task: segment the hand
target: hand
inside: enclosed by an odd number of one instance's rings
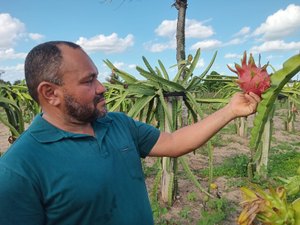
[[[234,94],[229,103],[227,106],[233,114],[234,119],[236,117],[238,117],[247,116],[255,113],[259,102],[261,101],[261,98],[257,95],[251,92],[248,94],[242,93],[238,93]]]

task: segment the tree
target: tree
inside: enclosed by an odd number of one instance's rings
[[[163,157],[162,162],[162,183],[161,187],[162,201],[170,203],[170,199],[172,199],[172,203],[176,195],[178,190],[177,179],[177,159],[173,158]],[[173,5],[178,11],[177,21],[176,38],[176,44],[177,42],[176,51],[176,58],[179,72],[184,65],[180,63],[186,59],[185,48],[185,24],[187,4],[187,0],[176,0]],[[188,110],[182,99],[183,96],[181,96],[182,109],[181,124],[182,127],[188,125]],[[177,101],[179,99],[172,97],[165,97],[168,106],[172,112],[172,107],[173,101]],[[180,79],[183,80],[185,76],[185,70],[182,70],[182,74],[180,75]],[[167,126],[164,131],[172,132]],[[178,124],[175,122],[175,129],[178,129]]]

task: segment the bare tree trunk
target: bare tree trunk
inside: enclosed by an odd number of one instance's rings
[[[264,127],[264,130],[262,135],[261,146],[260,145],[261,151],[261,155],[259,160],[257,164],[256,170],[259,176],[265,179],[267,178],[267,174],[268,168],[267,170],[268,162],[268,157],[271,144],[272,130],[273,121],[273,117],[275,109],[274,105],[269,115],[266,123]]]
[[[177,160],[176,158],[167,158],[163,157],[162,166],[163,173],[162,178],[162,186],[161,188],[162,200],[170,205],[172,204],[178,191],[178,186],[176,178],[176,174]],[[180,69],[180,65],[179,62],[185,60],[185,21],[187,5],[187,0],[176,0],[173,5],[178,11],[178,15],[176,35],[177,43],[176,55],[176,59],[178,64],[178,69]],[[182,117],[181,126],[186,126],[188,123],[188,110],[183,101],[182,102]],[[172,109],[172,104],[170,99],[167,99],[168,108]],[[180,78],[183,79],[185,74],[183,73]]]
[[[178,69],[180,69],[180,64],[178,63],[186,59],[185,48],[185,22],[186,18],[187,0],[176,0],[175,6],[178,11],[177,26],[176,35],[177,45],[176,54],[176,58],[178,65]],[[188,110],[186,106],[182,100],[182,121],[181,125],[182,127],[188,125]],[[181,79],[184,79],[185,75],[184,71],[181,75]]]
[[[294,124],[296,111],[296,107],[295,103],[291,101],[288,98],[288,108],[287,121],[285,123],[285,130],[289,132],[294,132],[295,130],[295,126]]]
[[[177,158],[163,157],[162,160],[162,171],[161,190],[161,194],[162,200],[163,202],[169,204],[167,205],[172,205],[176,191],[177,185],[176,175],[177,169]],[[166,101],[169,113],[171,114],[173,110],[172,109],[173,106],[172,103],[173,98],[166,98]],[[170,127],[168,121],[167,123],[166,121],[164,130],[167,132],[171,132],[173,131]]]
[[[235,120],[236,127],[237,131],[237,134],[241,137],[247,137],[248,130],[247,117],[241,117],[236,119]]]
[[[176,35],[177,45],[176,58],[177,62],[179,62],[183,60],[185,60],[186,56],[185,55],[185,24],[186,14],[187,4],[187,0],[176,0],[176,2],[174,4],[175,7],[178,11],[177,26]]]

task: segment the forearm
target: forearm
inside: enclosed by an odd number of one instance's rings
[[[209,139],[228,123],[235,118],[235,116],[227,105],[225,107],[219,110],[200,121],[196,123],[179,129],[172,134],[166,133],[162,133],[160,137],[156,146],[155,145],[150,155],[155,156],[164,156],[177,157],[192,151],[206,143]]]

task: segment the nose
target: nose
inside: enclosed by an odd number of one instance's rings
[[[106,92],[106,88],[105,87],[101,82],[97,80],[96,83],[97,81],[96,88],[96,94],[101,94],[105,92]]]

